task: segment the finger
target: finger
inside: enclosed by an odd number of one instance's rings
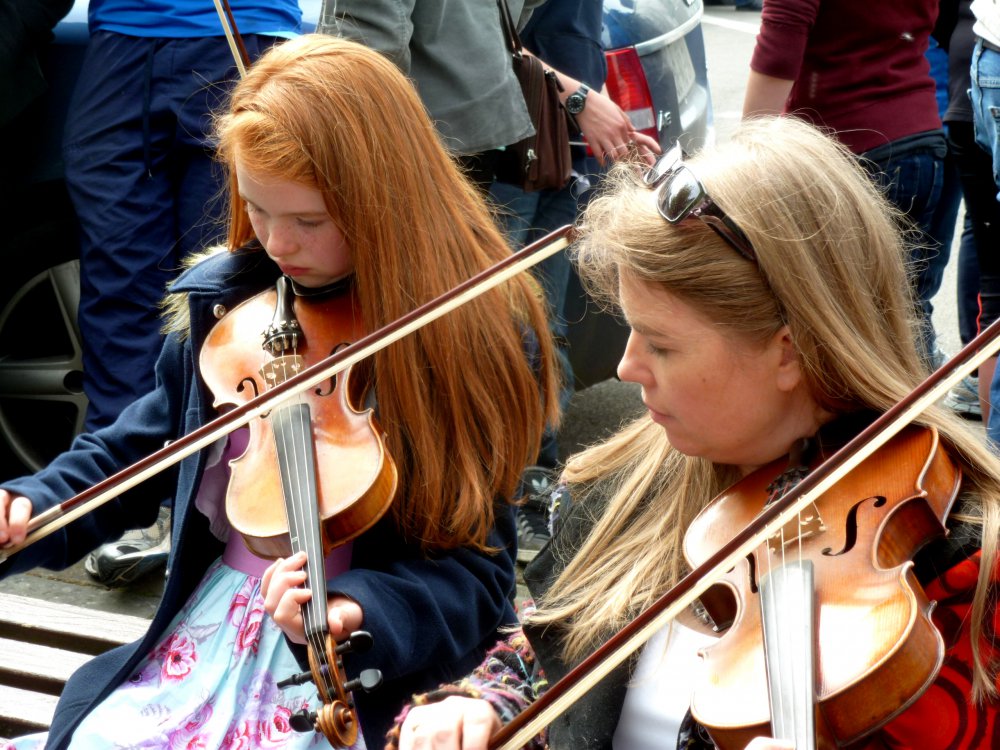
[[[462,728],[462,738],[461,747],[465,750],[487,750],[490,738],[501,727],[499,719],[493,707],[484,701],[478,701],[467,711]]]
[[[302,613],[302,606],[312,598],[310,590],[297,588],[286,591],[271,614],[273,620],[279,627],[294,643],[305,643],[305,634]]]
[[[283,562],[284,558],[279,558],[274,562],[268,566],[261,578],[261,593],[265,600],[270,586],[272,578],[281,563]]]
[[[21,496],[11,497],[9,493],[5,493],[7,501],[5,514],[1,505],[0,508],[0,544],[7,546],[18,544],[24,541],[27,533],[27,526],[31,516],[33,507],[31,502],[28,498]]]
[[[661,153],[661,148],[659,142],[654,138],[646,134],[636,131],[630,133],[631,139],[640,151],[644,149],[656,154]]]
[[[270,584],[266,592],[262,588],[261,592],[264,600],[265,608],[268,612],[273,612],[277,607],[288,591],[293,589],[306,590],[301,588],[306,582],[306,573],[302,571],[287,571],[277,570],[271,578]]]

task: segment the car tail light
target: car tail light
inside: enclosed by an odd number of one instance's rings
[[[606,53],[606,58],[608,70],[605,93],[624,110],[637,130],[658,141],[655,112],[650,91],[640,58],[634,47],[630,47]]]

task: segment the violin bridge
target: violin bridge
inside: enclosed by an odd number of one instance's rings
[[[303,370],[305,365],[301,355],[282,355],[269,360],[260,368],[259,373],[268,388],[272,388],[297,374]]]
[[[825,532],[826,527],[815,503],[811,503],[796,516],[783,526],[781,530],[769,538],[767,544],[772,553],[778,553],[784,548]]]

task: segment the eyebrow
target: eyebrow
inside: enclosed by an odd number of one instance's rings
[[[326,218],[330,216],[329,212],[325,210],[320,211],[298,211],[285,213],[278,215],[306,218]],[[244,202],[254,206],[259,209],[263,210],[261,206],[249,198],[241,191],[237,194]]]

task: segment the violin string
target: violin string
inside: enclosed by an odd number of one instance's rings
[[[300,438],[304,442],[307,438],[302,427],[289,420],[300,410],[292,410],[291,405],[280,407],[281,415],[275,411],[274,433],[279,454],[287,457],[282,470],[283,494],[287,526],[291,540],[298,540],[292,546],[292,553],[303,549],[307,554],[305,586],[313,590],[313,599],[302,607],[303,628],[308,647],[321,664],[325,664],[325,648],[317,624],[316,612],[318,608],[315,604],[317,597],[323,595],[317,592],[315,568],[316,561],[321,557],[312,547],[310,534],[303,533],[306,529],[304,522],[308,515],[307,509],[303,507],[305,493],[303,489],[309,478],[302,476],[301,460],[305,453],[300,453]],[[295,372],[290,372],[288,355],[281,355],[278,361],[281,371],[281,381],[287,380]],[[320,668],[320,675],[327,695],[331,694],[327,671]],[[293,404],[303,402],[302,396],[292,399]],[[297,357],[297,350],[293,346],[291,358]]]
[[[312,424],[306,399],[301,394],[294,399],[305,407],[296,411],[300,421],[293,433],[292,439],[296,470],[295,477],[299,487],[294,496],[298,504],[296,509],[302,523],[299,529],[308,533],[303,534],[307,558],[308,583],[313,592],[312,600],[306,604],[304,618],[308,617],[310,624],[308,630],[316,657],[323,666],[327,663],[324,633],[328,632],[326,621],[326,585],[322,544],[317,545],[319,534],[312,533],[314,523],[318,528],[319,518],[318,499],[315,492],[307,491],[311,488],[318,490],[316,477],[309,477],[302,472],[302,468],[309,465],[307,461],[312,447]],[[327,694],[333,695],[338,692],[332,683],[334,671],[321,668],[321,677],[324,682]],[[298,362],[297,339],[292,348],[292,362]]]

